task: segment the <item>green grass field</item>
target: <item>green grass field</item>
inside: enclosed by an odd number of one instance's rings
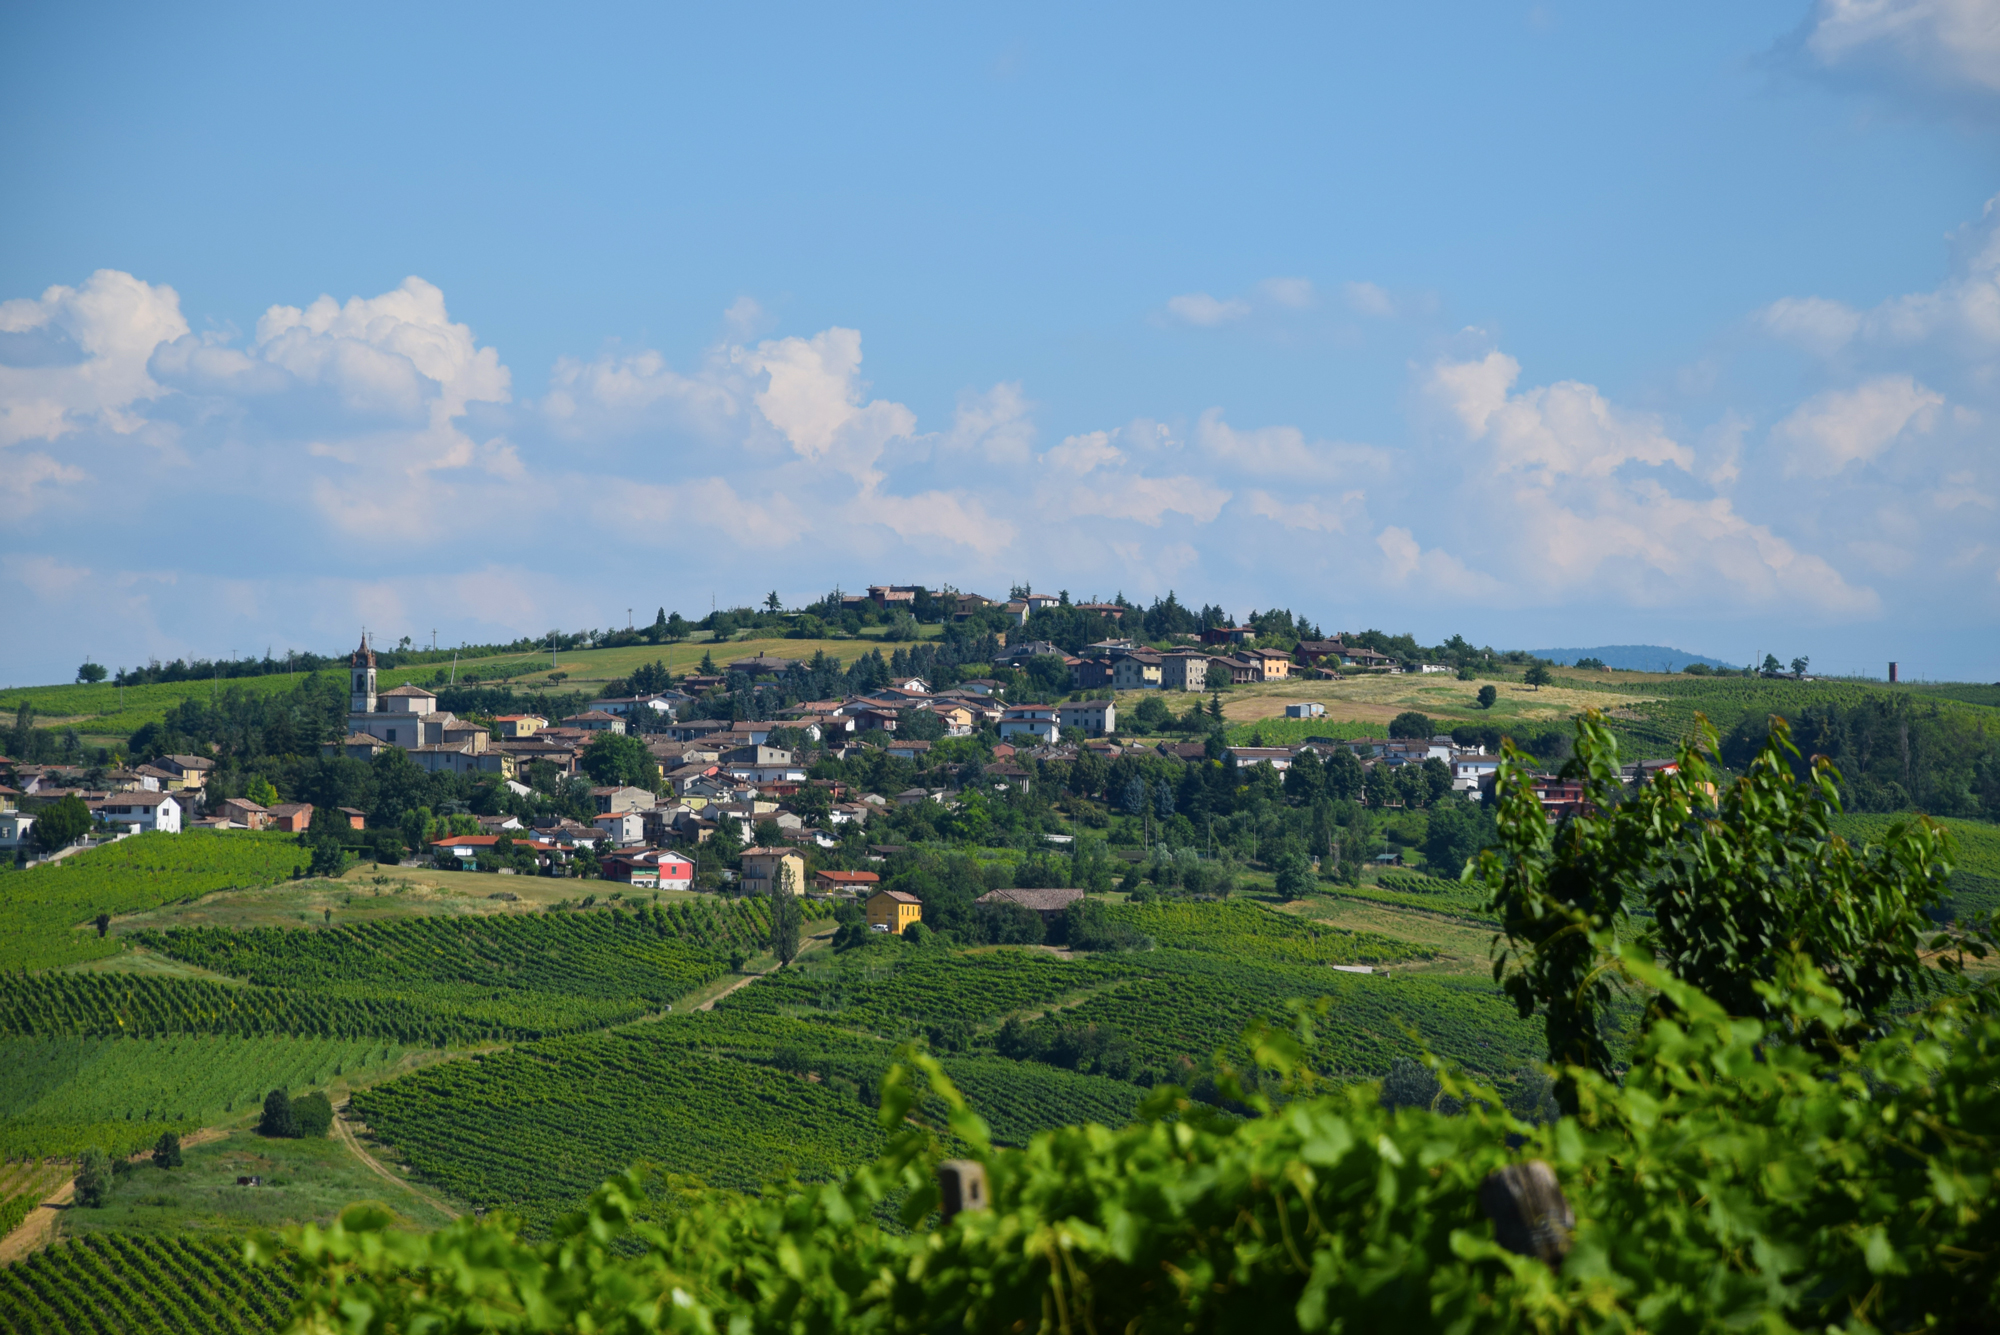
[[[203,1037],[195,1038],[0,1038],[0,1066],[8,1075],[0,1084],[0,1155],[70,1155],[92,1145],[118,1155],[148,1147],[163,1129],[185,1132],[253,1111],[269,1090],[281,1087],[294,1091],[381,1076],[405,1061],[405,1050],[379,1040]]]
[[[330,1224],[344,1206],[359,1201],[381,1201],[413,1227],[438,1227],[450,1217],[410,1186],[378,1175],[338,1138],[276,1139],[259,1136],[249,1127],[237,1127],[217,1140],[184,1149],[182,1167],[163,1171],[146,1161],[120,1180],[104,1208],[64,1211],[58,1234],[66,1239],[98,1234],[197,1236],[239,1236],[306,1223]],[[238,1186],[238,1176],[262,1177],[260,1187]]]
[[[553,667],[547,651],[463,659],[456,663],[429,663],[382,670],[378,678],[382,690],[409,683],[430,687],[439,672],[462,683],[505,683],[527,688],[549,685],[552,672],[566,675],[554,685],[563,690],[588,689],[625,676],[640,666],[660,661],[677,675],[695,671],[705,654],[712,654],[719,668],[731,661],[761,655],[807,659],[820,649],[847,663],[877,647],[888,653],[897,646],[882,641],[880,627],[866,629],[859,638],[799,640],[765,636],[715,643],[705,633],[679,644],[559,652]],[[40,728],[72,727],[87,737],[105,741],[128,737],[147,723],[158,721],[185,699],[206,699],[232,688],[259,695],[289,691],[307,676],[302,672],[127,687],[77,683],[0,689],[0,711],[10,717],[24,702],[32,706]],[[940,628],[923,626],[924,638],[936,638]]]
[[[295,673],[225,679],[217,682],[201,681],[119,687],[106,684],[70,684],[0,690],[0,711],[11,717],[24,702],[34,709],[38,728],[74,727],[79,733],[101,738],[128,737],[147,723],[162,720],[168,712],[187,699],[205,699],[233,688],[252,694],[278,694],[293,689],[307,674]]]
[[[201,830],[176,834],[151,832],[66,857],[62,861],[7,875],[0,899],[0,969],[42,969],[114,955],[125,949],[123,941],[84,928],[97,914],[124,915],[233,888],[258,886],[289,878],[307,859],[295,836],[262,832],[221,832]]]

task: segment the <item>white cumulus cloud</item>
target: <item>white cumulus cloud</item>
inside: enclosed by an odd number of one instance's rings
[[[39,297],[0,301],[0,448],[33,439],[52,441],[91,425],[122,434],[136,432],[145,420],[138,406],[165,393],[147,370],[155,346],[188,333],[176,293],[171,287],[151,285],[126,273],[108,269],[95,272],[79,287],[51,286]]]
[[[1878,377],[1849,390],[1824,392],[1807,401],[1772,429],[1773,440],[1788,447],[1786,473],[1831,476],[1853,463],[1871,461],[1905,433],[1918,434],[1931,431],[1944,397],[1905,374]]]
[[[1251,304],[1241,299],[1218,299],[1206,293],[1197,292],[1175,296],[1167,302],[1168,310],[1183,321],[1199,326],[1214,326],[1244,318],[1251,313]]]
[[[1532,604],[1607,597],[1642,606],[1804,607],[1843,614],[1869,614],[1879,605],[1874,591],[1850,585],[1832,565],[1737,512],[1729,497],[1702,493],[1693,454],[1652,417],[1618,410],[1593,386],[1569,381],[1515,392],[1519,363],[1497,351],[1477,360],[1438,365],[1429,378],[1430,393],[1453,415],[1462,434],[1459,513],[1477,518],[1457,529],[1452,552],[1424,548],[1412,532],[1392,525],[1378,541],[1392,577],[1423,582],[1443,593],[1466,590],[1471,573],[1498,579],[1513,600]]]
[[[1908,84],[1975,90],[1982,93],[2000,92],[2000,12],[1990,0],[1819,0],[1807,22],[1803,45],[1810,58],[1824,69],[1879,74]]]

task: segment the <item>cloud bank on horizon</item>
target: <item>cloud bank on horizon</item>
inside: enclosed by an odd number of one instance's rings
[[[8,653],[7,679],[61,680],[87,652],[107,662],[346,644],[357,624],[453,642],[648,619],[657,603],[694,615],[776,589],[799,602],[842,582],[923,580],[994,592],[1023,579],[1084,593],[1221,597],[1231,606],[1292,605],[1332,627],[1378,623],[1439,638],[1462,626],[1497,644],[1663,623],[1723,654],[1763,626],[1824,637],[1922,634],[1925,622],[2000,613],[2000,196],[1956,235],[1943,282],[1860,305],[1806,291],[1747,306],[1685,391],[1625,404],[1590,382],[1529,372],[1509,337],[1447,322],[1448,298],[1344,273],[1275,274],[1234,291],[1163,293],[1153,321],[1184,339],[1252,338],[1278,320],[1320,312],[1421,331],[1401,384],[1384,386],[1405,427],[1370,439],[1329,439],[1236,402],[1116,421],[1058,420],[1019,377],[963,390],[950,412],[920,418],[897,365],[865,364],[863,328],[778,329],[752,298],[739,300],[698,359],[618,346],[515,368],[421,275],[372,296],[277,290],[252,331],[196,330],[169,274],[103,268],[0,305],[0,614],[40,631]],[[1916,83],[1964,99],[2000,93],[2000,31],[1990,4],[1820,0],[1794,42],[1808,70],[1895,98]]]

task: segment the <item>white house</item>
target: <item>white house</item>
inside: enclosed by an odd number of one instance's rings
[[[1225,750],[1233,768],[1243,769],[1258,764],[1268,764],[1275,770],[1281,772],[1290,768],[1293,758],[1292,749],[1285,747],[1268,747],[1234,746]]]
[[[1462,753],[1453,757],[1450,763],[1452,771],[1454,790],[1467,793],[1475,800],[1479,800],[1483,790],[1482,786],[1492,775],[1496,774],[1500,761],[1500,756],[1475,753]]]
[[[1297,702],[1285,706],[1285,716],[1289,718],[1305,719],[1323,717],[1325,713],[1324,705],[1317,702]]]
[[[1022,734],[1028,734],[1047,744],[1055,744],[1061,738],[1057,707],[1052,705],[1024,705],[1010,707],[1004,711],[998,730],[1002,739]]]
[[[1116,730],[1116,707],[1113,699],[1100,699],[1064,703],[1057,706],[1057,718],[1061,727],[1083,731],[1089,735],[1100,736]]]
[[[36,816],[15,810],[0,811],[0,849],[18,850],[30,840]]]
[[[592,824],[607,835],[614,845],[624,846],[642,843],[644,838],[644,817],[640,811],[624,811],[622,812],[602,813],[594,817]]]
[[[134,791],[113,794],[101,802],[93,804],[94,814],[111,824],[142,832],[155,830],[178,834],[182,827],[182,807],[171,793]]]

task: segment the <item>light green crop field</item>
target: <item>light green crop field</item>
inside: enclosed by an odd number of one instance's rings
[[[59,1232],[64,1239],[89,1233],[242,1235],[307,1223],[329,1224],[346,1205],[359,1201],[382,1201],[409,1224],[421,1227],[441,1227],[449,1218],[430,1201],[404,1183],[378,1174],[340,1138],[271,1139],[237,1127],[218,1140],[184,1149],[182,1167],[164,1171],[144,1161],[117,1184],[104,1208],[64,1211]],[[237,1185],[244,1175],[263,1179],[257,1187]]]
[[[284,673],[262,676],[122,687],[99,683],[10,688],[0,692],[0,711],[11,718],[24,702],[33,707],[38,727],[73,727],[83,734],[103,738],[127,737],[147,723],[159,720],[186,699],[209,699],[212,695],[235,688],[250,694],[274,694],[291,690],[308,674]]]
[[[116,939],[141,930],[215,926],[235,928],[343,925],[416,917],[457,917],[533,913],[590,895],[601,902],[642,906],[703,897],[691,891],[637,889],[571,879],[379,866],[364,861],[339,878],[312,878],[220,892],[147,909],[115,918],[109,932]],[[76,966],[77,970],[146,971],[157,958],[144,951],[129,950],[102,962]]]
[[[1484,679],[1461,682],[1449,675],[1356,676],[1337,680],[1298,680],[1235,686],[1223,694],[1223,710],[1232,743],[1248,737],[1253,725],[1262,725],[1268,742],[1295,741],[1314,735],[1346,737],[1383,735],[1389,722],[1404,711],[1422,712],[1435,720],[1442,732],[1461,724],[1486,724],[1502,728],[1523,723],[1543,725],[1560,721],[1593,706],[1608,711],[1636,704],[1635,696],[1597,688],[1596,683],[1570,679],[1538,690],[1515,681]],[[1299,702],[1318,702],[1327,710],[1321,719],[1291,720],[1282,717],[1285,706]],[[1131,692],[1117,697],[1121,712],[1137,705],[1147,692]],[[1478,705],[1479,689],[1494,685],[1498,697],[1489,709]],[[1169,692],[1165,700],[1179,712],[1184,712],[1186,697]],[[1343,724],[1359,725],[1356,730],[1339,731]],[[1609,677],[1635,677],[1639,674],[1605,674]]]
[[[151,832],[71,855],[62,861],[7,874],[0,900],[0,968],[48,968],[118,954],[123,943],[84,928],[100,912],[116,917],[224,890],[266,885],[290,878],[305,858],[294,836],[271,832],[218,832],[201,830],[178,833]]]
[[[720,669],[732,661],[760,655],[807,659],[820,649],[846,663],[877,647],[887,654],[898,646],[881,640],[882,628],[867,628],[859,638],[798,640],[766,636],[712,643],[706,633],[680,644],[559,652],[553,667],[547,652],[502,655],[384,669],[379,678],[382,689],[404,684],[430,685],[440,671],[462,683],[504,683],[529,688],[552,685],[561,690],[589,689],[620,678],[639,667],[659,660],[677,675],[694,671],[705,654],[711,654]],[[0,713],[11,717],[24,702],[32,706],[39,727],[73,727],[84,736],[104,742],[128,737],[147,723],[159,721],[186,699],[206,699],[232,689],[260,695],[291,691],[307,673],[279,673],[270,675],[123,687],[106,684],[66,684],[0,689]],[[939,627],[921,627],[922,638],[937,639]],[[564,680],[549,683],[552,672],[565,673]]]
[[[1955,847],[1955,870],[1989,878],[2000,878],[2000,826],[1978,821],[1946,817],[1938,820],[1953,836]],[[1880,841],[1892,825],[1912,819],[1908,814],[1855,814],[1839,817],[1835,824],[1836,831],[1850,840],[1863,842]]]
[[[546,684],[552,671],[563,672],[566,679],[553,684],[561,689],[595,685],[618,679],[645,665],[660,661],[676,676],[695,671],[705,655],[710,655],[720,671],[731,662],[761,655],[792,659],[808,659],[821,650],[847,664],[871,650],[880,649],[885,657],[901,645],[882,641],[874,627],[856,639],[792,639],[764,636],[713,643],[705,637],[677,644],[635,646],[612,649],[559,652],[555,668],[549,667],[547,654],[537,656],[533,670],[523,670],[528,659],[488,659],[463,661],[457,666],[461,682],[469,674],[485,678],[496,669],[506,668],[509,684],[528,686]],[[402,680],[427,681],[436,668],[427,666],[380,674],[384,685]],[[936,638],[936,627],[923,627],[927,638]]]
[[[380,1077],[408,1065],[404,1048],[381,1039],[206,1036],[167,1038],[0,1038],[0,1059],[9,1075],[0,1085],[0,1151],[9,1156],[71,1154],[93,1145],[118,1155],[145,1147],[164,1129],[182,1133],[253,1111],[269,1089],[282,1087],[291,1091]]]

